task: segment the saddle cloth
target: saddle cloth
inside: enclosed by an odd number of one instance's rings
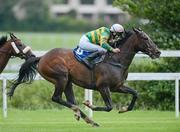
[[[91,52],[93,51],[88,51],[83,49],[79,47],[75,47],[77,48],[73,49],[73,52],[76,59],[80,62],[84,64],[88,67],[90,67],[85,64],[87,63],[84,63],[83,59],[87,58],[88,56],[94,52],[96,51]],[[97,65],[95,64],[102,62],[105,56],[104,54],[103,56],[100,56],[95,58],[90,62],[94,65]]]

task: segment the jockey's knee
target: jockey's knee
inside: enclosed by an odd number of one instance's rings
[[[98,50],[99,54],[99,55],[103,55],[108,51],[104,50]]]

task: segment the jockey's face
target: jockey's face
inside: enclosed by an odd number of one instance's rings
[[[118,33],[111,32],[110,34],[109,43],[112,47],[118,40],[122,38],[122,36],[121,38],[122,34]]]
[[[122,32],[118,33],[120,32],[114,33],[116,32],[111,32],[111,39],[116,40],[117,39],[121,39],[122,38],[124,33]]]

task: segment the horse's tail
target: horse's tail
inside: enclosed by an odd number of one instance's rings
[[[13,83],[10,89],[10,92],[7,94],[11,97],[12,97],[17,86],[22,83],[30,83],[35,79],[37,71],[37,64],[41,58],[39,57],[34,57],[30,58],[22,64],[22,65],[19,71],[18,77]]]

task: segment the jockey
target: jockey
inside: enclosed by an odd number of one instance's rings
[[[118,24],[113,24],[110,29],[105,27],[102,27],[95,30],[89,32],[82,36],[79,43],[79,47],[85,50],[91,51],[95,51],[86,58],[85,57],[84,62],[89,64],[89,60],[90,60],[106,53],[108,51],[115,53],[119,53],[120,51],[120,49],[118,48],[114,48],[110,45],[113,43],[117,41],[117,39],[122,38],[123,32],[124,34],[124,29],[122,25]]]

